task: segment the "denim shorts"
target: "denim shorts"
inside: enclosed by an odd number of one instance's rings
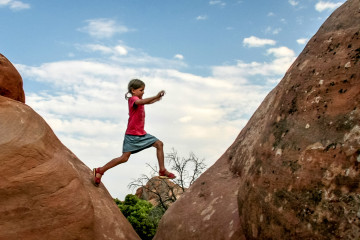
[[[123,153],[127,152],[131,152],[133,154],[141,151],[152,146],[158,139],[155,137],[149,134],[141,135],[140,136],[134,135],[128,135],[126,134],[124,138],[123,147]]]

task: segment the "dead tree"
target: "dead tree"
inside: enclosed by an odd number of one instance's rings
[[[172,152],[166,155],[166,159],[170,167],[174,172],[177,178],[171,181],[167,179],[160,179],[158,176],[158,168],[147,164],[151,171],[150,175],[143,174],[138,178],[133,180],[128,186],[131,189],[140,189],[143,193],[145,200],[155,200],[157,206],[162,207],[165,211],[174,202],[175,202],[180,195],[188,189],[201,174],[205,170],[206,166],[203,159],[199,159],[194,153],[190,153],[188,158],[184,158],[179,156],[176,150],[172,149]]]

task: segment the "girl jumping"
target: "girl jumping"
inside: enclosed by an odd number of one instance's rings
[[[163,143],[155,137],[149,134],[144,130],[145,118],[144,104],[151,104],[161,100],[165,93],[162,89],[156,96],[143,99],[145,84],[144,82],[138,79],[132,79],[128,85],[128,91],[125,95],[125,99],[128,100],[129,112],[129,116],[127,128],[123,144],[123,152],[122,156],[113,159],[102,167],[96,168],[93,169],[94,181],[94,185],[98,187],[100,184],[102,175],[108,170],[120,164],[128,161],[130,155],[141,151],[152,146],[156,148],[156,153],[160,169],[159,174],[160,178],[168,178],[173,179],[177,177],[174,174],[167,171],[164,164],[164,160]],[[131,97],[127,96],[131,93]]]

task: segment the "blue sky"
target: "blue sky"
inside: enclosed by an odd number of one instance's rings
[[[212,0],[189,0],[185,1],[165,0],[124,0],[30,1],[0,0],[0,51],[16,66],[23,78],[27,104],[46,120],[63,143],[91,168],[102,165],[121,154],[123,137],[128,117],[127,106],[124,96],[128,81],[133,78],[140,78],[146,83],[145,96],[151,96],[164,89],[167,93],[161,102],[146,106],[146,130],[163,141],[167,152],[174,148],[184,157],[193,152],[210,166],[226,151],[269,91],[274,88],[284,75],[286,71],[321,25],[334,10],[344,2],[340,0],[236,0],[232,1]],[[126,186],[132,179],[149,172],[145,163],[156,164],[155,149],[149,149],[131,157],[129,162],[106,173],[103,181],[113,197],[123,198],[129,191]]]

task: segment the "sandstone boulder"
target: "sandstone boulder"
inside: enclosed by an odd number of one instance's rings
[[[139,198],[143,200],[149,201],[153,206],[157,206],[161,204],[165,205],[166,207],[171,206],[173,202],[180,198],[180,197],[184,191],[180,186],[167,179],[161,179],[158,177],[152,177],[146,184],[146,185],[138,188],[135,195]],[[162,203],[160,203],[160,198],[161,200]]]
[[[25,96],[23,88],[23,82],[21,77],[17,70],[7,58],[1,54],[0,55],[0,95],[25,103]]]
[[[360,113],[360,0],[348,0],[330,16],[289,69],[280,83],[268,95],[241,132],[233,144],[218,161],[195,182],[190,188],[165,214],[161,221],[155,239],[325,239],[360,239]]]
[[[0,239],[82,239],[86,240],[93,239],[140,239],[126,219],[121,213],[108,192],[102,184],[99,188],[94,187],[91,181],[93,172],[86,166],[69,150],[62,144],[45,121],[28,106],[12,99],[0,96],[0,170],[1,174],[0,193]]]

